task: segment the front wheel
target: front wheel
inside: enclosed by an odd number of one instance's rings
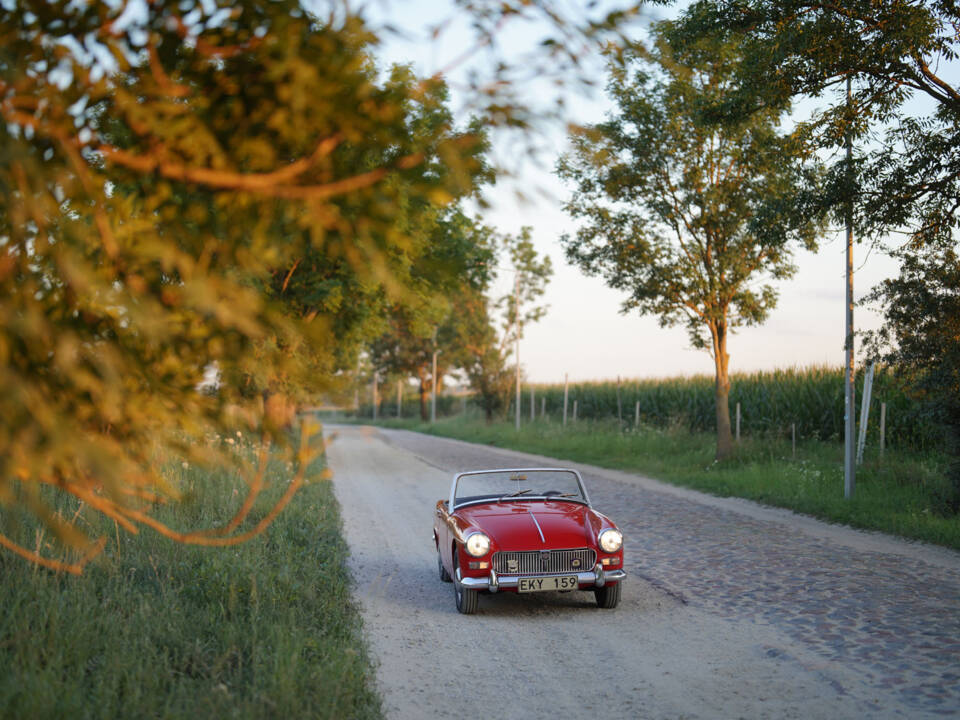
[[[621,596],[621,581],[611,585],[607,585],[601,588],[594,588],[594,594],[598,607],[604,609],[611,609],[616,608],[619,603]]]
[[[454,548],[453,555],[454,576],[453,580],[456,604],[457,610],[462,614],[473,614],[478,610],[479,592],[476,590],[463,587],[460,581],[461,574],[458,565],[458,552]]]

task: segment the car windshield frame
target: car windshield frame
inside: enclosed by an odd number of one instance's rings
[[[570,468],[495,468],[489,469],[468,471],[455,474],[452,482],[448,506],[451,512],[457,509],[477,504],[487,504],[502,501],[563,501],[577,503],[592,507],[582,477],[578,471]],[[530,474],[547,472],[552,473],[568,473],[572,475],[579,489],[580,497],[564,497],[557,495],[535,494],[527,493],[510,496],[511,492],[486,494],[481,497],[475,496],[466,496],[470,499],[457,501],[457,491],[460,480],[467,477],[488,474],[505,474],[526,476]]]

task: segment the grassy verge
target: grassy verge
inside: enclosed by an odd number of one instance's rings
[[[789,440],[745,438],[735,457],[722,463],[714,462],[715,438],[710,434],[693,434],[681,429],[664,430],[649,428],[620,432],[615,424],[581,422],[563,428],[559,422],[526,422],[518,433],[512,423],[487,424],[468,415],[444,419],[433,425],[410,421],[387,420],[382,424],[611,468],[642,473],[668,482],[722,496],[741,497],[865,529],[877,530],[960,549],[960,518],[945,513],[944,457],[935,454],[887,451],[882,462],[871,448],[858,471],[855,498],[849,501],[843,498],[842,445],[812,440],[798,444],[795,458]]]
[[[350,598],[338,509],[329,481],[316,480],[303,488],[265,534],[243,545],[219,549],[184,546],[147,531],[133,537],[106,526],[113,543],[79,578],[49,573],[5,552],[0,554],[0,717],[84,718],[148,717],[169,718],[380,718],[380,704],[372,684],[372,670],[361,639],[359,616]],[[226,522],[243,498],[243,482],[232,475],[179,468],[172,472],[188,491],[188,500],[157,512],[159,518],[186,530]],[[276,462],[268,473],[271,489],[257,506],[269,507],[291,478],[287,463]],[[82,509],[79,521],[97,524],[99,519]]]

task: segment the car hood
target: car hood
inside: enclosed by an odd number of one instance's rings
[[[582,504],[560,501],[519,501],[476,505],[460,509],[456,513],[471,526],[486,533],[492,540],[497,550],[513,551],[594,547],[594,526],[598,524],[598,519],[588,507]]]

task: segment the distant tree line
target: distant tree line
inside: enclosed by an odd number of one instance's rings
[[[458,224],[447,227],[443,240],[433,246],[445,256],[425,266],[429,274],[422,275],[426,301],[417,305],[396,305],[389,309],[386,330],[369,345],[368,360],[370,370],[382,381],[416,381],[421,419],[428,419],[428,396],[443,389],[443,378],[453,375],[469,385],[489,422],[507,411],[517,363],[512,357],[514,345],[525,326],[539,319],[547,310],[539,301],[552,273],[551,261],[534,250],[529,228],[523,228],[517,236],[502,234],[458,212]],[[513,281],[511,290],[495,298],[492,285],[499,275]],[[433,374],[434,352],[437,360],[435,378]]]

